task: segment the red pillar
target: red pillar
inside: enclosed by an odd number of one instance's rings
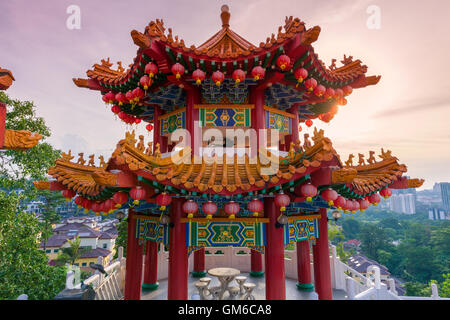
[[[126,266],[125,286],[124,293],[124,300],[140,300],[141,296],[142,267],[142,260],[143,246],[139,244],[139,242],[135,235],[136,235],[136,219],[134,218],[132,209],[129,209],[128,220],[128,224]]]
[[[316,243],[313,247],[314,273],[316,291],[320,300],[332,300],[332,289],[331,278],[330,261],[329,252],[328,239],[327,216],[325,208],[321,208],[319,212],[320,212],[319,226],[319,237],[316,241]]]
[[[299,241],[296,243],[297,255],[297,264],[298,278],[297,289],[305,291],[313,291],[314,287],[312,283],[311,275],[311,271],[310,250],[309,241]]]
[[[142,289],[151,291],[157,289],[159,285],[157,281],[157,276],[158,254],[158,243],[153,241],[147,241],[146,243],[145,260],[144,281],[142,285]]]
[[[153,139],[153,152],[154,152],[156,148],[156,144],[159,143],[161,148],[160,122],[159,117],[162,113],[160,106],[155,106],[154,109],[154,120]]]
[[[250,103],[254,104],[254,107],[251,112],[251,118],[252,128],[256,130],[257,141],[253,142],[258,144],[255,146],[251,146],[251,157],[256,156],[258,153],[260,143],[265,143],[260,141],[259,130],[261,129],[265,129],[265,114],[264,105],[265,101],[264,90],[257,90],[252,88],[250,92]]]
[[[168,300],[187,300],[188,296],[188,258],[186,244],[186,234],[185,223],[181,223],[180,219],[183,213],[182,208],[183,200],[180,198],[173,198],[171,205],[170,219],[173,226],[170,231],[169,238],[169,257],[168,292]]]
[[[266,246],[265,251],[266,295],[266,300],[285,300],[286,296],[285,283],[284,248],[283,228],[277,228],[276,223],[277,219],[280,214],[280,209],[275,206],[274,197],[269,197],[264,199],[264,212],[269,221],[266,225]]]
[[[194,277],[203,277],[206,275],[205,264],[205,249],[203,248],[194,252],[194,269],[192,273],[193,278]]]
[[[259,251],[253,250],[251,250],[251,267],[250,276],[255,277],[261,277],[265,274],[264,273],[262,266],[262,255]]]

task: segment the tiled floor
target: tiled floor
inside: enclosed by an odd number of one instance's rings
[[[298,290],[296,286],[296,281],[291,279],[286,279],[286,300],[317,300],[317,294],[314,292],[306,292]],[[159,288],[154,291],[142,291],[142,300],[167,300],[167,289],[168,281],[166,280],[159,281]],[[248,273],[244,273],[241,275],[248,276],[247,282],[251,282],[256,284],[253,294],[256,300],[265,300],[265,277],[257,278],[250,277]],[[189,276],[188,283],[188,299],[192,299],[192,296],[198,294],[194,284],[199,279]],[[345,292],[341,290],[333,290],[333,300],[345,300]],[[210,287],[219,285],[218,278],[212,277]],[[238,286],[234,280],[230,285],[233,286]]]

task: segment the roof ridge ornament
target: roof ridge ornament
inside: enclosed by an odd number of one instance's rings
[[[231,14],[230,14],[228,5],[223,5],[221,8],[221,12],[222,12],[220,16],[221,16],[222,24],[222,28],[229,28],[229,22]]]

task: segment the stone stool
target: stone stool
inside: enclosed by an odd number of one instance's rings
[[[205,282],[197,281],[195,284],[196,287],[199,292],[200,298],[200,300],[206,300],[205,295],[205,290],[207,290],[207,288],[208,284]]]
[[[208,287],[212,279],[208,277],[203,277],[198,280],[201,282],[203,282],[207,284],[206,289],[205,287],[204,293],[205,297],[210,295],[209,289]]]
[[[240,292],[240,289],[237,287],[230,287],[228,288],[229,294],[229,299],[232,300],[236,300],[236,298]]]
[[[209,289],[210,294],[211,293],[213,301],[214,300],[219,300],[222,290],[223,289],[219,286],[215,286],[217,287],[213,287]]]
[[[247,277],[243,276],[239,276],[235,277],[235,279],[239,286],[240,292],[238,293],[243,294],[244,292],[243,283],[244,285],[244,283],[247,279]]]
[[[256,287],[256,284],[252,283],[245,283],[243,286],[245,290],[246,294],[243,299],[244,300],[255,300],[255,298],[252,294],[253,289]]]

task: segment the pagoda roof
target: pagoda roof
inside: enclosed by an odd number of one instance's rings
[[[69,188],[86,197],[99,200],[109,198],[117,191],[140,185],[147,187],[149,200],[158,192],[164,190],[176,194],[201,193],[220,194],[224,195],[269,193],[286,188],[290,190],[294,189],[293,196],[301,196],[297,192],[297,186],[304,182],[320,170],[325,170],[326,179],[318,187],[331,187],[348,198],[361,198],[376,192],[387,186],[398,188],[419,187],[424,180],[402,178],[402,174],[406,172],[406,166],[398,163],[398,159],[392,156],[390,151],[382,151],[380,155],[381,161],[376,161],[371,151],[368,165],[362,158],[356,167],[349,160],[343,165],[329,138],[323,137],[323,130],[315,131],[312,144],[308,139],[303,145],[292,145],[287,155],[279,158],[279,167],[276,172],[268,173],[263,172],[266,161],[273,155],[265,150],[260,150],[258,157],[254,159],[247,156],[240,158],[235,156],[233,164],[226,157],[221,161],[216,157],[196,163],[189,147],[174,153],[179,158],[174,162],[171,158],[160,154],[157,147],[155,153],[144,151],[142,138],[138,143],[133,133],[127,133],[126,138],[120,141],[108,162],[99,167],[72,162],[70,152],[57,160],[55,165],[49,169],[49,174],[55,178],[55,182],[35,182],[36,188],[59,190]]]

